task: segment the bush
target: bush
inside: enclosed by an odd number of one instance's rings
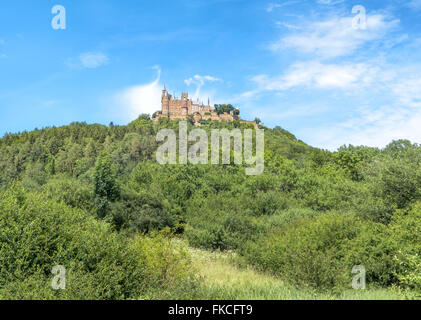
[[[400,286],[407,289],[415,290],[416,294],[420,297],[421,293],[421,240],[420,228],[421,224],[421,202],[417,202],[412,207],[407,210],[398,211],[393,217],[390,227],[393,238],[390,239],[396,247],[396,254],[394,254],[394,261],[396,265],[394,270]]]
[[[272,191],[266,193],[262,192],[257,193],[253,198],[249,198],[248,205],[251,209],[254,216],[270,216],[288,208],[289,204],[287,197],[283,194]]]
[[[330,289],[336,287],[342,287],[351,282],[350,278],[351,272],[343,259],[344,254],[343,247],[346,242],[358,236],[363,224],[361,220],[352,215],[326,214],[315,219],[311,218],[304,219],[300,223],[292,225],[284,231],[279,229],[261,237],[256,243],[248,242],[240,251],[247,261],[261,270],[269,271],[275,275],[280,276],[293,284],[312,287],[320,289]]]
[[[190,299],[194,298],[200,288],[200,282],[196,275],[197,273],[194,267],[187,248],[184,243],[172,238],[170,229],[166,228],[159,233],[155,233],[149,237],[137,237],[132,245],[135,250],[140,253],[140,260],[144,266],[147,274],[147,281],[150,288],[149,296],[158,299]]]
[[[131,245],[131,240],[115,233],[107,223],[99,221],[77,209],[73,209],[35,194],[26,194],[25,190],[15,187],[0,195],[0,298],[43,299],[133,299],[149,296],[152,289],[166,288],[166,281],[158,271],[154,275],[154,269],[149,266],[147,261],[142,261],[144,256],[154,257],[162,255],[160,250],[152,248],[148,252],[139,249],[149,250],[147,246]],[[57,265],[63,265],[67,269],[66,290],[55,291],[51,289],[52,274],[50,269]],[[182,264],[183,255],[175,261],[168,250],[169,261],[168,266],[172,263]],[[161,287],[149,282],[151,278],[159,279]],[[179,278],[171,279],[171,288],[175,286]],[[189,283],[189,278],[182,281]]]
[[[266,216],[262,217],[259,221],[263,226],[265,230],[278,229],[284,229],[291,225],[299,223],[302,219],[314,218],[322,214],[320,211],[313,210],[309,208],[292,208],[290,209],[284,210],[274,215],[270,216]]]
[[[124,229],[129,233],[147,233],[151,231],[161,230],[166,227],[174,228],[178,221],[177,212],[176,208],[172,208],[167,200],[162,200],[162,198],[158,192],[142,191],[138,193],[129,189],[124,189],[121,195],[121,201],[110,204],[110,214],[112,221],[118,230]]]
[[[94,209],[93,194],[89,186],[83,184],[77,180],[72,178],[62,177],[64,178],[58,178],[52,179],[43,187],[43,191],[49,199],[54,200],[58,202],[62,202],[71,207],[76,208],[82,209],[88,211]]]
[[[218,250],[225,250],[233,248],[234,242],[230,235],[223,226],[212,225],[205,229],[192,228],[192,227],[186,229],[186,236],[190,245],[194,247],[198,247],[206,249]]]

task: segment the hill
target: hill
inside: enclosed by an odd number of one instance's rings
[[[421,289],[419,274],[421,247],[418,229],[421,222],[421,147],[408,141],[394,141],[384,149],[345,146],[333,153],[308,146],[286,130],[265,128],[265,172],[258,176],[246,176],[242,165],[160,165],[155,161],[156,135],[161,128],[178,129],[178,122],[162,119],[155,123],[145,115],[125,126],[74,123],[66,126],[5,135],[0,141],[0,228],[1,232],[0,265],[10,271],[0,275],[0,297],[52,298],[137,299],[211,297],[193,266],[188,248],[171,240],[175,237],[186,240],[189,246],[207,250],[236,251],[236,263],[279,279],[289,285],[334,294],[351,288],[353,266],[364,265],[368,288],[397,288],[407,296],[416,296]],[[71,288],[64,293],[51,290],[48,280],[51,276],[51,267],[56,264],[69,267]],[[235,122],[211,122],[203,129],[224,128],[247,128],[246,124]],[[139,283],[132,285],[127,269],[139,274]],[[110,272],[116,276],[108,279]]]

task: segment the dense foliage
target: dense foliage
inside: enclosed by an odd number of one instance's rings
[[[126,126],[73,124],[67,126],[6,135],[0,140],[0,298],[69,298],[128,299],[132,298],[193,297],[197,294],[199,280],[195,278],[186,251],[172,245],[168,238],[174,236],[184,237],[193,246],[207,249],[236,250],[246,263],[295,285],[320,289],[342,289],[351,287],[353,265],[362,265],[367,269],[367,285],[377,287],[398,287],[420,293],[421,241],[421,147],[408,141],[395,141],[382,150],[376,148],[345,146],[334,152],[312,148],[282,128],[265,129],[265,173],[258,176],[246,176],[243,165],[160,165],[155,161],[156,133],[161,128],[178,129],[178,122],[161,119],[157,124],[146,115]],[[52,291],[47,284],[53,265],[66,265],[69,270],[69,290],[61,292]],[[211,122],[203,129],[222,128],[247,128],[247,124]],[[164,229],[166,236],[155,234]]]

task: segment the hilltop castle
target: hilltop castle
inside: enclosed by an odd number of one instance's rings
[[[168,93],[165,87],[163,88],[161,99],[161,110],[155,114],[155,119],[164,118],[168,118],[172,120],[177,119],[187,120],[190,116],[198,126],[200,120],[212,120],[219,121],[223,120],[228,121],[241,120],[239,115],[240,109],[236,109],[230,113],[225,112],[220,114],[215,111],[215,109],[211,108],[209,98],[207,106],[202,103],[189,99],[188,93],[182,93],[181,100]]]

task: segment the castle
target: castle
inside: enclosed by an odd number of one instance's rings
[[[208,105],[206,106],[202,103],[189,99],[188,93],[182,93],[181,99],[178,99],[174,96],[168,93],[165,87],[163,88],[161,99],[161,110],[155,114],[155,120],[162,118],[168,118],[172,120],[179,119],[186,120],[190,117],[194,120],[195,124],[199,126],[201,120],[208,120],[219,121],[223,120],[228,121],[240,120],[240,109],[235,109],[230,113],[227,112],[221,113],[216,112],[215,109],[210,107],[210,102],[208,98]]]

